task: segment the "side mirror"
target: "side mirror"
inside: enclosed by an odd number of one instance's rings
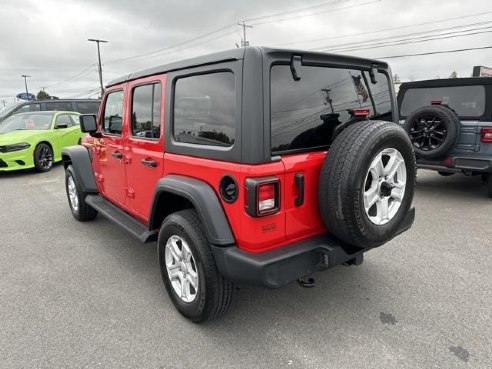
[[[96,115],[85,114],[84,115],[80,115],[79,120],[80,118],[80,127],[82,132],[87,133],[94,137],[93,135],[97,135],[97,132]]]
[[[63,129],[68,128],[68,124],[64,123],[58,123],[55,125],[55,129]]]

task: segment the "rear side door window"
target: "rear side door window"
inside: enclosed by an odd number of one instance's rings
[[[145,139],[156,140],[160,139],[161,127],[161,84],[157,83],[134,87],[132,98],[132,109],[131,132],[133,137]]]
[[[122,131],[123,115],[123,91],[119,90],[114,92],[109,93],[107,97],[104,109],[104,113],[102,125],[102,130],[106,133],[112,135],[121,135]]]

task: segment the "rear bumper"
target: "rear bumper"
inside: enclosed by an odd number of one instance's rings
[[[444,171],[454,171],[458,172],[464,170],[472,171],[477,172],[485,172],[489,173],[492,172],[492,158],[476,157],[452,157],[445,162],[443,161],[437,161],[418,159],[417,164],[418,168],[435,170]]]
[[[244,251],[235,246],[223,247],[211,246],[217,266],[222,275],[235,283],[272,288],[277,288],[320,270],[326,269],[343,263],[360,264],[364,253],[371,248],[356,248],[346,244],[328,234],[297,242],[269,251],[255,254]],[[413,223],[415,216],[415,211],[413,207],[408,213],[397,234],[401,233],[409,229]]]

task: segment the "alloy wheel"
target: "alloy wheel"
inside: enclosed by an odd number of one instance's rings
[[[199,279],[197,266],[189,245],[184,239],[176,235],[173,235],[167,240],[165,250],[165,262],[167,270],[167,275],[176,295],[183,301],[189,303],[193,302],[197,296],[199,285]]]
[[[415,119],[411,128],[410,129],[410,138],[412,143],[415,147],[425,151],[429,151],[434,150],[443,144],[447,135],[447,129],[445,124],[442,120],[435,116],[429,115],[431,116],[422,116]]]
[[[397,149],[391,148],[387,148],[377,154],[371,163],[368,171],[366,177],[363,196],[365,212],[371,222],[377,225],[384,225],[393,219],[401,205],[405,192],[407,180],[407,175],[405,162],[402,155]]]

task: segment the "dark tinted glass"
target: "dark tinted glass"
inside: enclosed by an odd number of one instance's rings
[[[409,89],[405,92],[400,110],[401,115],[405,117],[409,115],[416,110],[424,106],[429,106],[433,100],[438,100],[454,109],[459,116],[470,117],[479,117],[483,115],[485,107],[485,90],[483,86],[454,86],[452,87],[418,88]]]
[[[180,79],[176,81],[174,100],[174,136],[176,141],[203,145],[232,146],[235,138],[235,103],[236,99],[235,86],[235,76],[230,72],[219,72],[210,74],[193,76]]]
[[[391,103],[389,85],[387,77],[381,73],[377,73],[376,78],[377,84],[372,83],[368,72],[336,68],[302,66],[298,72],[302,78],[298,81],[294,81],[289,65],[277,65],[272,67],[271,74],[271,137],[272,151],[277,152],[328,146],[330,132],[334,126],[353,119],[350,110],[361,108],[369,109],[369,119],[377,117],[392,120],[391,111]]]
[[[97,114],[98,112],[99,107],[100,103],[98,102],[75,102],[77,110],[76,111],[81,113],[84,114]]]
[[[70,102],[46,102],[45,104],[47,112],[48,111],[71,111],[73,110],[72,103]]]
[[[110,134],[121,135],[122,129],[123,103],[123,91],[116,91],[111,93],[107,97],[106,102],[104,110],[104,114],[103,131]]]
[[[39,111],[41,110],[41,105],[39,104],[26,104],[17,110],[16,113],[30,112]]]
[[[65,114],[63,115],[58,116],[56,121],[55,125],[67,125],[67,127],[68,127],[72,126],[72,122],[69,117],[69,116]]]
[[[132,110],[132,135],[137,137],[155,139],[160,137],[160,130],[161,84],[152,84],[150,85],[140,86],[135,88],[133,93]]]

